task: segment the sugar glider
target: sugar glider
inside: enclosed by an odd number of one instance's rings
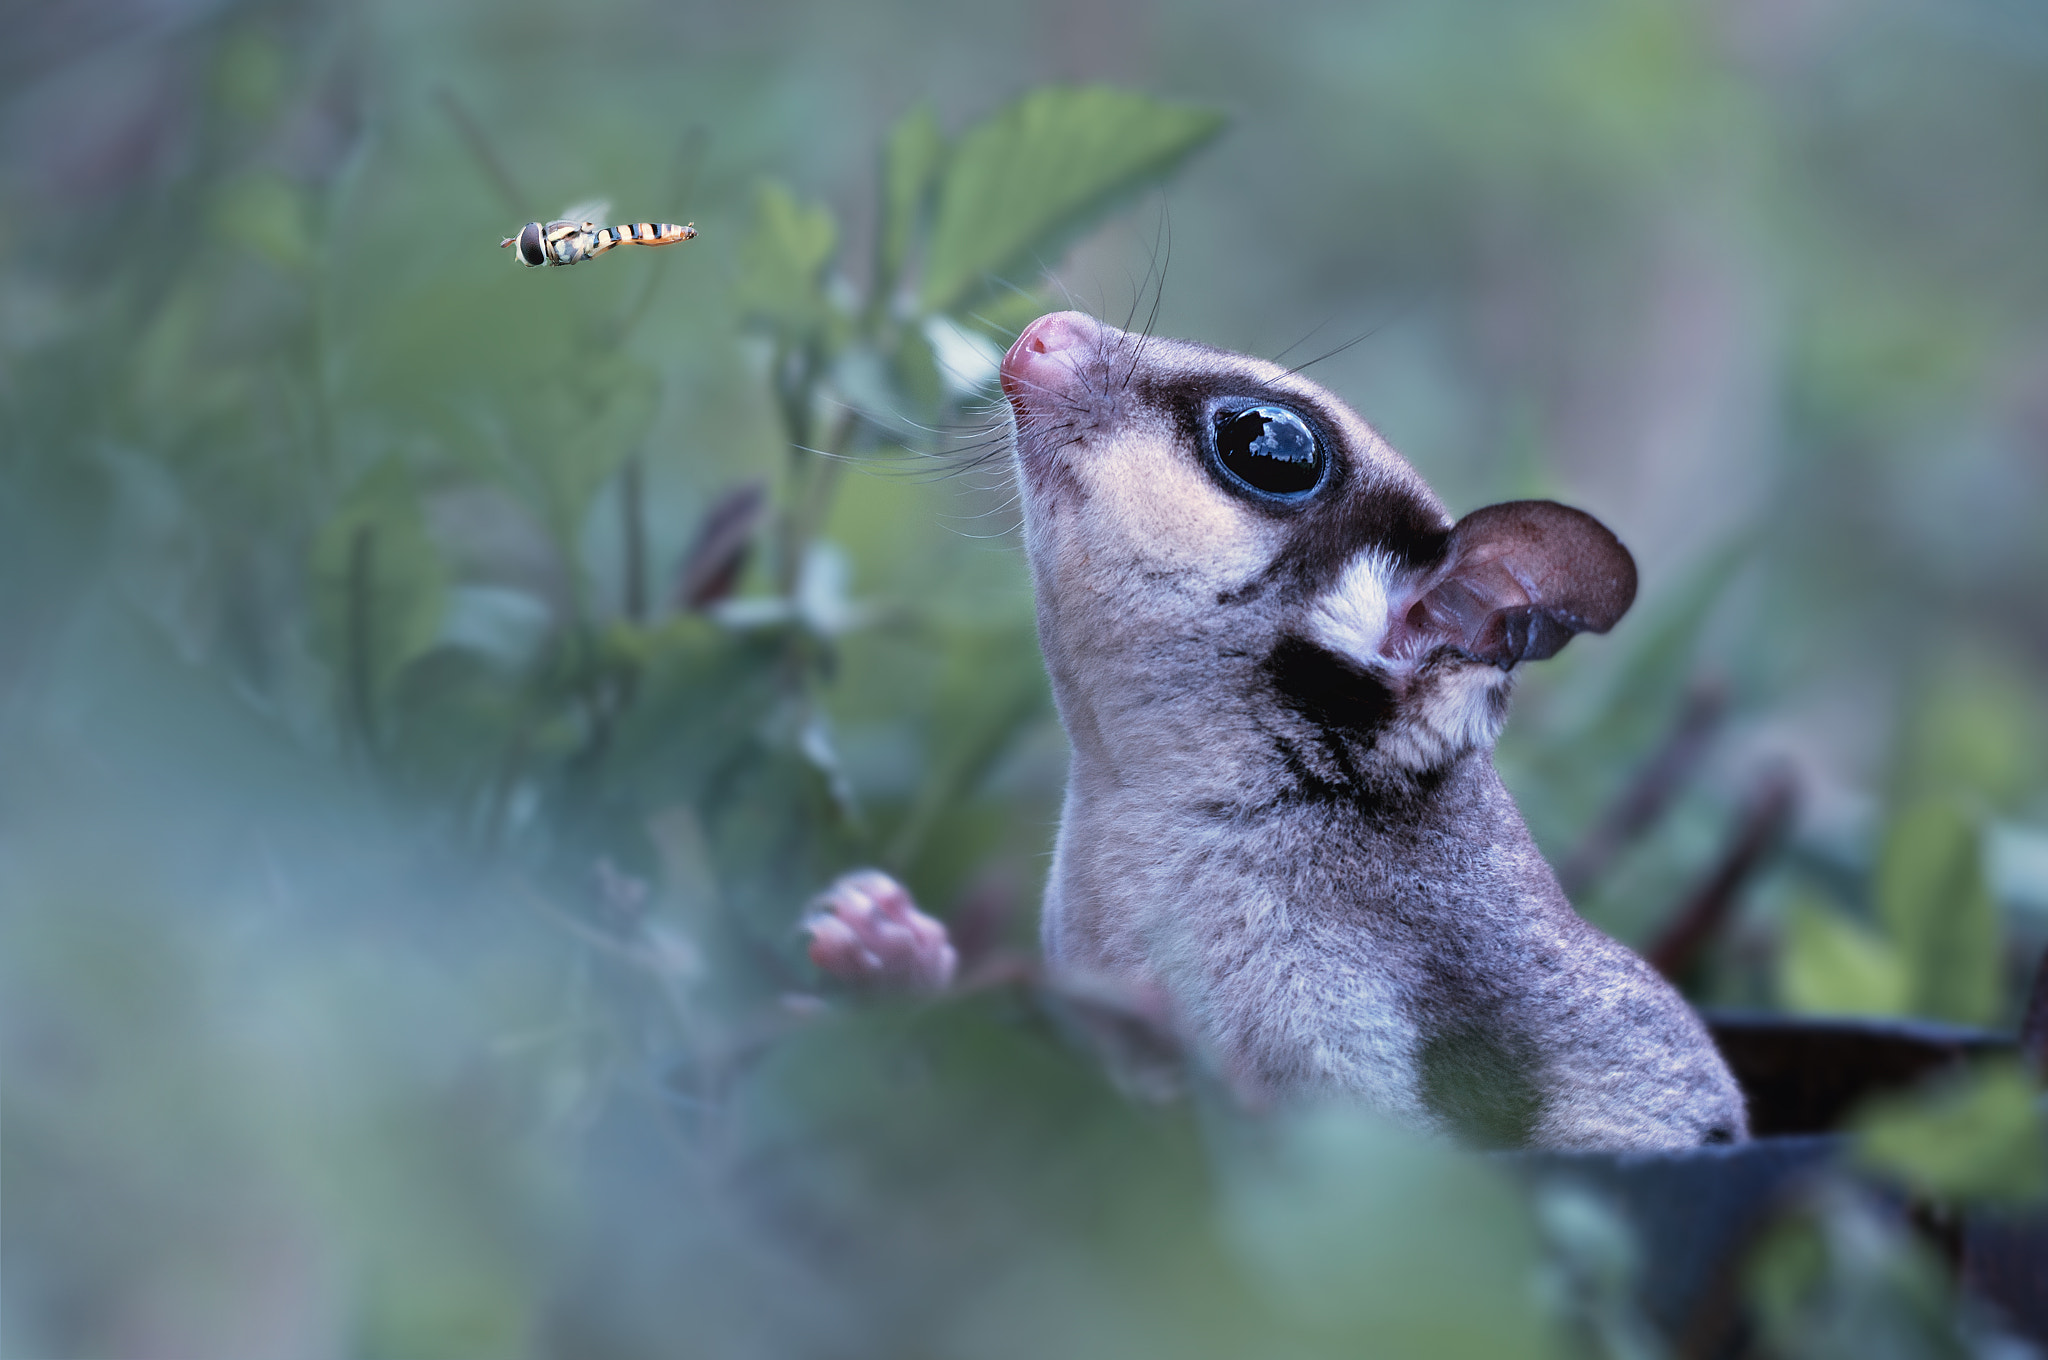
[[[1123,332],[1073,311],[1042,316],[1021,333],[1000,368],[1016,425],[1016,465],[1043,652],[1073,754],[1042,920],[1043,953],[1054,975],[1103,979],[1165,998],[1174,1019],[1248,1095],[1359,1098],[1406,1122],[1485,1145],[1586,1149],[1679,1148],[1746,1138],[1744,1097],[1693,1011],[1644,961],[1577,917],[1491,763],[1517,664],[1551,656],[1579,631],[1605,632],[1631,604],[1637,581],[1631,555],[1595,518],[1547,500],[1488,505],[1454,521],[1421,477],[1367,424],[1317,384],[1266,360]],[[842,879],[811,919],[813,959],[832,973],[908,986],[943,987],[955,966],[943,930],[884,875]]]

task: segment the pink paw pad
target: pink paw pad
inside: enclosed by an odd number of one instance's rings
[[[866,870],[844,876],[811,904],[802,924],[810,932],[809,957],[821,969],[846,982],[879,990],[941,991],[950,985],[957,967],[957,954],[942,923],[918,910],[905,888],[880,871]]]

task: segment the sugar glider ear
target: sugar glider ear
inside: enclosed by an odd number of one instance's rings
[[[1442,564],[1423,580],[1400,619],[1403,648],[1419,655],[1446,644],[1472,658],[1508,670],[1520,661],[1550,658],[1578,632],[1604,633],[1626,612],[1636,594],[1637,576],[1633,558],[1610,531],[1590,515],[1551,501],[1516,501],[1484,507],[1462,518],[1451,531]]]

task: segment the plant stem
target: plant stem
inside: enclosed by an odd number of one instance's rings
[[[799,440],[792,440],[790,473],[785,492],[775,580],[778,593],[786,598],[793,596],[799,584],[803,563],[809,548],[827,520],[843,468],[844,457],[857,425],[857,416],[849,410],[839,417],[823,450],[814,452]]]
[[[1737,825],[1710,873],[1697,885],[1642,956],[1663,975],[1676,983],[1687,975],[1738,904],[1740,891],[1791,823],[1796,811],[1798,786],[1789,766],[1766,769],[1746,800]]]
[[[1706,756],[1728,707],[1727,687],[1717,679],[1702,678],[1690,686],[1681,709],[1665,738],[1556,872],[1567,897],[1576,900],[1593,887],[1625,849],[1649,832],[1690,782]]]
[[[347,716],[361,749],[367,754],[374,750],[376,739],[373,640],[373,598],[375,567],[375,526],[365,524],[357,526],[351,536],[346,587],[346,634],[345,639]]]
[[[516,180],[502,158],[498,156],[483,128],[451,90],[444,86],[435,91],[437,101],[456,128],[459,135],[513,216],[522,217],[532,213],[532,201]]]
[[[647,583],[644,484],[644,460],[642,454],[636,453],[627,458],[622,469],[620,499],[623,560],[624,615],[636,624],[645,622],[647,615]]]

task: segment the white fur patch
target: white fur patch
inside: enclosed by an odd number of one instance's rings
[[[1502,714],[1492,695],[1511,684],[1511,676],[1490,666],[1477,665],[1416,675],[1422,656],[1387,650],[1394,598],[1403,597],[1408,583],[1400,581],[1398,565],[1377,550],[1365,550],[1348,562],[1333,589],[1318,600],[1308,619],[1312,640],[1377,672],[1394,685],[1402,707],[1380,738],[1380,749],[1397,765],[1419,770],[1433,768],[1471,748],[1491,745],[1500,733]]]
[[[1492,745],[1499,735],[1504,716],[1492,701],[1493,693],[1511,686],[1513,677],[1488,665],[1443,673],[1410,695],[1411,709],[1398,717],[1381,736],[1381,749],[1397,764],[1420,771],[1437,767],[1468,749]]]
[[[1384,660],[1379,653],[1390,626],[1389,601],[1395,568],[1391,560],[1375,550],[1358,553],[1345,567],[1334,589],[1319,599],[1309,621],[1315,641],[1362,664]]]

